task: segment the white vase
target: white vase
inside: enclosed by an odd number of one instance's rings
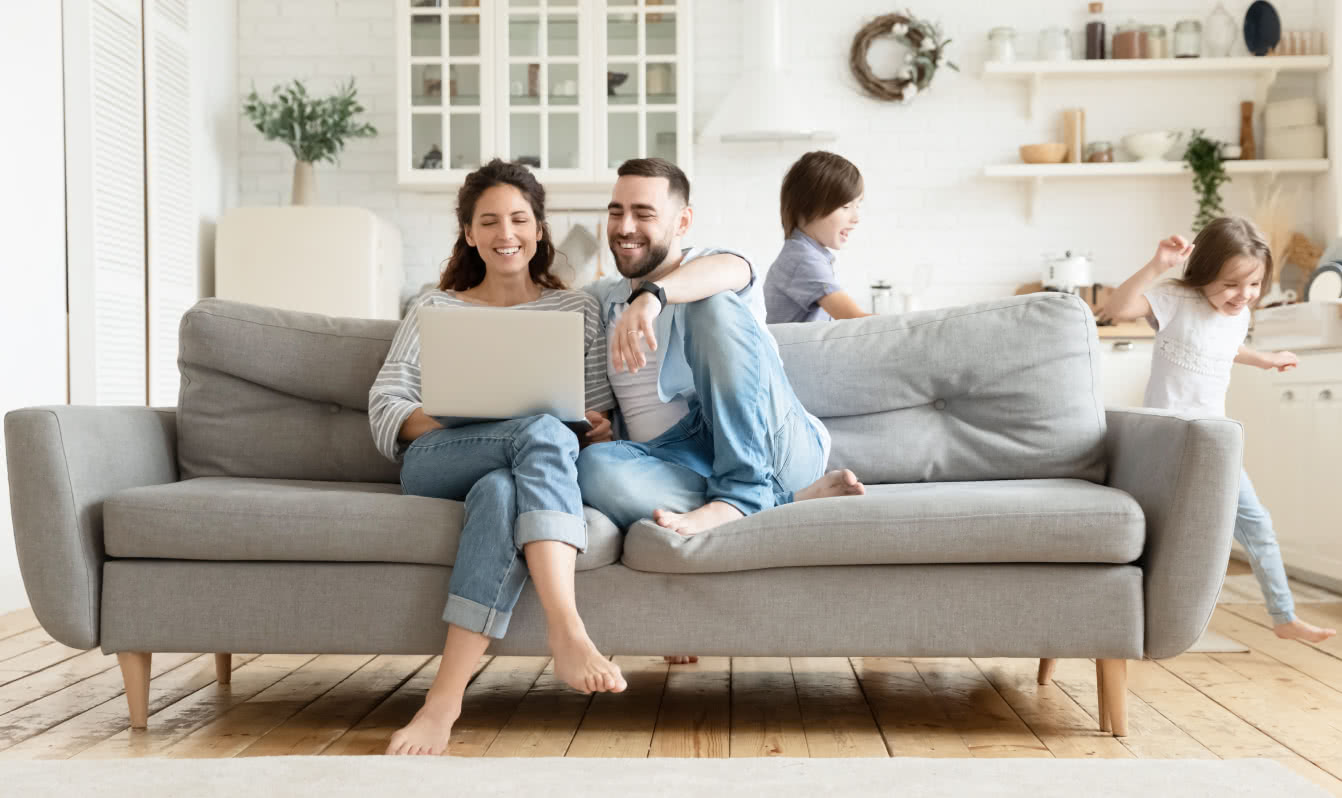
[[[293,176],[291,204],[296,205],[309,205],[315,202],[315,171],[314,164],[309,161],[296,161]]]
[[[1218,3],[1204,25],[1204,49],[1207,57],[1227,57],[1234,45],[1238,34],[1238,27],[1234,18],[1226,9],[1223,4]]]

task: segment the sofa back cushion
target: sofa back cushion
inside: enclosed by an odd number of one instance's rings
[[[850,467],[869,483],[1058,478],[1103,479],[1104,416],[1099,385],[1098,342],[1090,309],[1077,296],[1039,294],[962,307],[841,322],[772,325],[788,375],[804,406],[824,420],[834,439],[830,467]],[[366,416],[368,390],[387,353],[397,322],[336,318],[206,298],[185,314],[181,324],[179,365],[183,376],[177,427],[181,477],[220,476],[372,482],[397,482],[398,466],[377,454]]]
[[[178,415],[178,455],[182,478],[221,476],[368,482],[398,482],[399,467],[379,454],[373,443],[367,417],[368,391],[385,358],[398,324],[394,321],[341,318],[264,307],[216,299],[204,299],[185,314],[180,325],[179,366],[182,376]]]
[[[824,421],[834,440],[829,468],[850,468],[870,483],[1052,478],[1067,477],[1103,481],[1105,420],[1100,384],[1099,346],[1092,311],[1078,296],[1045,293],[940,310],[839,322],[772,325],[788,375],[803,405]]]

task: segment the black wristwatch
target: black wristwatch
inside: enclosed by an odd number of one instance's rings
[[[630,294],[629,303],[632,304],[634,300],[642,294],[646,293],[654,295],[660,303],[662,309],[666,308],[667,302],[666,293],[662,287],[654,282],[644,281]]]

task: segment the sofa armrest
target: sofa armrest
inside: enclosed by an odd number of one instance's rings
[[[125,488],[177,481],[175,411],[137,407],[50,406],[19,409],[5,415],[4,428],[13,528],[20,569],[33,611],[46,632],[61,643],[75,648],[92,648],[99,643],[102,566],[104,559],[102,511],[104,499]]]
[[[1143,569],[1145,612],[1145,654],[1151,658],[1168,658],[1182,653],[1198,639],[1211,618],[1225,575],[1236,514],[1242,460],[1243,434],[1240,423],[1224,418],[1186,417],[1158,410],[1112,409],[1107,411],[1108,484],[1132,495],[1142,507],[1146,518],[1146,540],[1140,564]]]

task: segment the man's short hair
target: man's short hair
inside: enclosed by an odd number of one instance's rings
[[[637,158],[627,160],[621,164],[617,171],[618,176],[658,177],[667,179],[669,183],[669,194],[680,198],[684,205],[689,205],[690,183],[684,172],[672,162],[661,158]]]

